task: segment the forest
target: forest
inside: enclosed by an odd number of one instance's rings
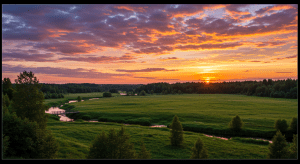
[[[216,83],[194,82],[178,83],[170,84],[165,82],[146,84],[147,85],[139,84],[92,84],[88,83],[78,84],[73,83],[61,84],[47,84],[41,82],[42,86],[40,90],[44,93],[45,99],[54,98],[64,98],[63,94],[72,93],[82,93],[101,92],[105,92],[118,93],[118,91],[124,91],[134,93],[140,93],[144,91],[149,94],[184,94],[182,93],[191,94],[241,94],[251,96],[282,98],[297,99],[297,95],[298,79],[275,80],[269,79],[268,80],[264,79],[263,81],[244,81],[226,82]],[[6,94],[10,96],[14,87],[9,78],[5,78],[2,82],[4,95]]]

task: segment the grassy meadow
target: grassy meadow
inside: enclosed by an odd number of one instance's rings
[[[205,136],[202,134],[219,134],[233,136],[228,129],[228,124],[235,115],[239,115],[244,123],[243,132],[235,135],[239,137],[250,137],[271,138],[275,133],[274,124],[277,119],[285,119],[289,125],[293,117],[297,117],[298,101],[294,99],[259,97],[240,95],[218,94],[194,94],[172,95],[123,96],[114,93],[113,97],[88,100],[88,98],[102,97],[102,93],[66,94],[64,99],[47,99],[46,103],[61,101],[65,99],[75,99],[79,96],[87,98],[82,102],[70,103],[74,106],[73,110],[79,111],[79,114],[68,114],[69,118],[80,119],[85,115],[89,115],[91,119],[103,121],[104,122],[62,122],[55,120],[52,115],[48,122],[48,127],[57,139],[60,145],[59,158],[66,159],[84,159],[88,152],[92,140],[102,131],[108,132],[111,127],[118,131],[123,122],[131,125],[125,125],[126,132],[131,135],[131,140],[134,144],[138,153],[139,150],[139,143],[142,138],[147,149],[150,150],[152,159],[188,159],[191,154],[191,149],[198,137],[201,137],[208,150],[210,159],[265,159],[267,155],[268,149],[266,144],[240,142],[244,140],[234,139],[225,140]],[[180,148],[175,148],[170,145],[169,137],[170,133],[168,128],[152,128],[147,125],[170,125],[175,114],[179,117],[179,121],[182,123],[184,131],[184,147]]]

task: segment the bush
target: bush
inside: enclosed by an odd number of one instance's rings
[[[103,97],[112,97],[111,93],[109,92],[104,92],[103,95]]]
[[[290,153],[289,158],[296,159],[297,159],[297,153],[298,155],[297,150],[297,134],[294,134],[293,137],[293,142],[289,149]]]
[[[56,157],[58,149],[58,144],[55,140],[51,132],[45,129],[40,129],[36,122],[30,122],[28,118],[22,119],[15,114],[17,113],[6,113],[3,117],[3,134],[9,138],[9,145],[6,149],[5,153],[6,157],[21,157],[25,159],[51,159]]]
[[[291,123],[290,122],[290,127],[289,127],[291,132],[294,134],[297,134],[297,118],[295,117],[293,117]]]
[[[267,158],[270,159],[284,159],[288,158],[288,150],[286,141],[285,136],[284,137],[280,131],[277,131],[276,135],[273,137],[272,142],[273,143],[270,143],[268,148],[269,150],[269,152]]]
[[[231,121],[229,124],[229,128],[234,131],[237,132],[241,131],[243,124],[243,123],[239,116],[237,114]]]
[[[279,129],[280,132],[285,133],[287,131],[288,127],[287,123],[285,119],[281,120],[282,119],[279,119],[275,121],[275,125],[274,126],[277,132]]]
[[[79,101],[80,103],[82,99],[79,95],[77,98],[78,103]]]
[[[205,147],[204,148],[204,144],[200,137],[199,136],[193,148],[192,149],[192,156],[189,158],[194,159],[207,159],[208,157],[208,153]]]
[[[143,90],[138,94],[141,96],[145,96],[146,94],[147,93]]]
[[[91,116],[89,115],[83,115],[82,118],[84,120],[90,120],[91,118]]]
[[[143,141],[141,141],[140,150],[140,151],[137,156],[137,159],[150,159],[151,157],[151,155],[149,151],[147,151]]]
[[[76,122],[83,122],[83,119],[77,119]]]
[[[179,146],[183,144],[183,130],[182,125],[179,120],[176,114],[173,119],[171,126],[170,124],[171,132],[170,130],[171,136],[169,137],[171,140],[171,145],[174,146]]]
[[[130,136],[126,134],[125,135],[125,130],[123,126],[122,126],[120,131],[117,133],[112,129],[110,130],[108,135],[107,135],[103,132],[94,139],[90,148],[87,158],[90,159],[132,159],[136,158],[134,146],[133,144],[129,142]]]

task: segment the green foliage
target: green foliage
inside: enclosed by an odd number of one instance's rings
[[[241,131],[243,124],[243,122],[237,114],[234,118],[233,117],[229,124],[229,128],[234,131],[237,132]]]
[[[50,159],[55,158],[57,151],[58,151],[58,147],[57,143],[52,135],[49,131],[40,129],[39,128],[36,122],[30,122],[28,118],[22,119],[15,114],[17,113],[6,113],[3,117],[3,134],[9,138],[9,145],[6,149],[6,157],[21,157],[26,159],[30,158],[31,159]]]
[[[232,140],[244,143],[249,143],[261,145],[269,145],[269,141],[259,140],[247,138],[233,137],[230,139]]]
[[[43,129],[45,129],[46,128],[47,118],[48,115],[45,114],[45,112],[48,108],[48,106],[44,104],[44,97],[43,93],[39,90],[41,86],[36,78],[32,72],[28,72],[24,71],[22,74],[21,72],[19,77],[15,80],[16,84],[16,89],[13,95],[13,100],[12,107],[13,111],[15,111],[18,117],[21,117],[22,119],[27,118],[31,121],[36,121],[39,127]]]
[[[137,155],[137,159],[151,159],[151,155],[149,151],[147,150],[143,141],[141,141],[140,147],[140,151]]]
[[[8,95],[9,99],[12,100],[14,89],[12,88],[12,84],[10,79],[8,78],[4,78],[2,82],[3,86],[2,84],[3,88],[1,89],[3,89],[3,93],[4,95]]]
[[[138,94],[141,96],[145,96],[146,94],[147,93],[143,90]]]
[[[7,94],[5,94],[2,98],[2,104],[3,108],[8,107],[10,105],[10,101],[9,98]]]
[[[297,134],[297,118],[295,117],[293,117],[289,127],[290,129],[293,134]]]
[[[268,148],[269,150],[267,158],[270,159],[287,159],[288,157],[288,150],[286,140],[284,135],[278,130],[275,136],[273,137],[272,142],[273,143],[270,143]]]
[[[207,159],[208,157],[209,156],[207,151],[205,147],[204,148],[204,144],[200,137],[198,137],[197,141],[195,143],[194,147],[192,149],[192,154],[190,158],[193,159]]]
[[[171,141],[171,145],[174,146],[179,146],[183,144],[183,130],[182,125],[177,116],[176,114],[173,119],[171,126],[170,124],[171,132],[170,130],[171,136],[169,137]]]
[[[108,92],[113,93],[118,93],[118,90],[114,88],[108,90],[110,91]]]
[[[104,92],[103,95],[103,97],[112,97],[111,93],[109,92]]]
[[[89,153],[87,157],[89,159],[134,159],[136,155],[135,154],[134,146],[130,141],[129,143],[130,136],[127,134],[125,134],[125,130],[123,126],[122,126],[120,131],[117,133],[112,129],[110,130],[108,135],[107,135],[103,132],[94,139],[91,146],[90,147]]]
[[[78,102],[82,102],[80,101],[82,100],[80,96],[78,96],[77,99]]]
[[[296,151],[298,151],[297,148],[297,143],[298,137],[297,139],[297,134],[294,134],[293,137],[293,142],[289,149],[290,155],[291,156],[289,158],[293,159],[297,159],[298,152]]]
[[[2,157],[6,156],[6,152],[8,148],[9,144],[9,136],[5,136],[3,133],[2,138],[3,142],[2,146],[3,152],[3,156]]]
[[[89,115],[86,115],[82,116],[82,119],[85,120],[90,120],[91,118],[91,116]]]
[[[275,125],[274,126],[277,132],[279,129],[280,132],[285,133],[287,131],[288,127],[288,125],[285,119],[279,119],[275,121]]]

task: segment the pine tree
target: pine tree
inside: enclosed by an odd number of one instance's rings
[[[273,137],[272,142],[271,144],[270,142],[268,149],[269,149],[268,158],[269,159],[286,159],[288,155],[288,150],[286,140],[284,135],[278,130],[275,136]]]
[[[297,134],[297,118],[295,117],[293,117],[291,122],[290,125],[290,129],[293,134]]]
[[[192,156],[189,158],[194,159],[207,159],[208,157],[208,153],[205,147],[204,148],[204,144],[200,137],[199,137],[196,142],[193,148],[192,149]]]
[[[173,119],[171,126],[170,124],[171,132],[170,130],[171,134],[170,138],[171,140],[171,145],[174,146],[179,146],[183,144],[183,130],[182,125],[179,120],[176,114]]]
[[[293,159],[297,159],[297,154],[298,156],[297,149],[297,141],[298,137],[297,139],[297,134],[294,134],[293,137],[293,142],[290,148],[289,147],[290,154],[290,158]]]
[[[274,126],[277,131],[279,130],[280,132],[285,133],[287,131],[288,127],[288,125],[285,119],[279,119],[275,121],[275,125]]]
[[[237,114],[231,121],[229,124],[229,128],[232,129],[232,130],[237,132],[241,130],[243,125],[243,123],[239,116]]]
[[[82,100],[80,96],[78,96],[77,99],[78,102],[82,102],[80,101]]]
[[[137,159],[151,159],[151,155],[149,151],[147,151],[145,145],[143,141],[141,141],[140,149],[141,149],[139,153],[138,154]]]

